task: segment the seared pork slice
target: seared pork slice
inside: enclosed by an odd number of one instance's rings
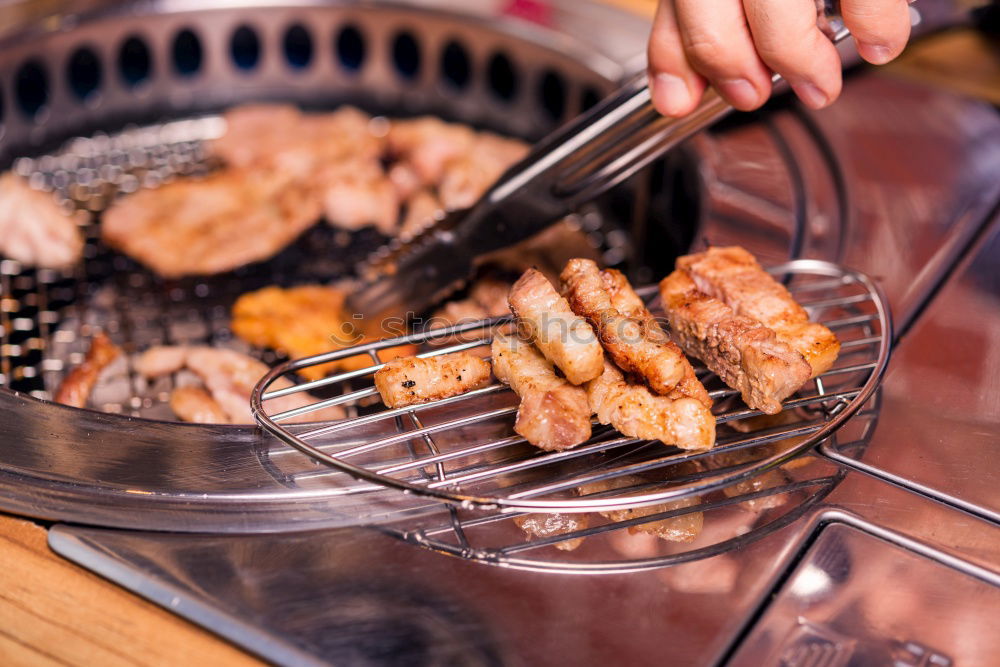
[[[752,254],[738,246],[725,247],[713,247],[706,251],[678,258],[676,267],[689,273],[699,291],[725,302],[737,315],[749,317],[774,331],[777,337],[803,356],[810,365],[813,378],[829,369],[839,354],[840,344],[833,332],[821,324],[810,322],[806,311],[797,303],[788,290],[763,269]]]
[[[443,210],[441,205],[436,196],[428,189],[418,189],[407,197],[405,201],[405,214],[400,225],[399,236],[404,239],[412,238],[434,222]]]
[[[589,382],[586,387],[591,409],[602,424],[610,424],[624,435],[635,438],[655,440],[687,450],[699,450],[711,448],[715,443],[715,419],[710,410],[700,401],[686,396],[674,398],[654,394],[645,385],[627,382],[620,370],[609,361],[605,361],[603,372],[598,378]]]
[[[533,537],[542,538],[565,534],[585,529],[589,526],[589,517],[585,514],[571,514],[546,513],[542,514],[530,514],[514,517],[514,523],[525,532],[529,539]],[[551,546],[564,551],[572,551],[579,547],[584,538],[578,537],[556,543]]]
[[[121,354],[121,349],[112,343],[110,339],[103,333],[98,333],[92,338],[90,346],[83,362],[66,375],[57,390],[54,399],[58,403],[75,407],[82,408],[86,406],[88,399],[102,371]]]
[[[162,276],[170,278],[217,273],[231,270],[249,263],[268,259],[293,241],[320,218],[320,204],[314,188],[277,171],[225,169],[200,180],[176,181],[155,189],[143,189],[119,199],[104,213],[101,228],[102,236],[108,244],[145,264]]]
[[[610,296],[612,306],[627,317],[634,318],[646,323],[646,334],[657,339],[661,337],[669,339],[659,322],[648,309],[640,296],[635,292],[627,278],[620,272],[614,269],[601,270],[602,278]],[[710,409],[714,403],[704,386],[698,379],[689,361],[685,356],[683,361],[684,373],[677,386],[667,397],[675,399],[686,396],[697,400]]]
[[[175,388],[171,393],[169,405],[176,416],[185,422],[209,424],[227,424],[232,423],[227,414],[203,387],[187,385]]]
[[[254,420],[250,406],[250,396],[255,385],[269,370],[265,364],[249,356],[230,349],[201,346],[156,346],[145,351],[133,364],[136,371],[151,379],[187,368],[197,374],[204,384],[214,405],[203,401],[198,405],[198,397],[189,389],[176,398],[178,408],[182,411],[174,413],[186,421],[192,421],[195,414],[216,420],[210,423],[253,424]],[[264,404],[269,415],[309,405],[318,400],[302,391],[268,401]],[[346,414],[341,406],[331,406],[289,419],[282,423],[296,423],[342,419]],[[270,386],[271,391],[293,386],[286,378],[279,378]],[[227,422],[218,421],[221,409]],[[173,409],[175,397],[171,396],[171,405]]]
[[[351,174],[341,174],[322,184],[323,213],[328,223],[337,228],[353,231],[370,225],[385,236],[395,236],[399,214],[399,202],[395,188],[385,176],[380,167],[376,164],[374,168],[368,165],[358,165],[358,170]]]
[[[750,318],[736,314],[724,303],[699,291],[687,273],[678,269],[661,281],[660,288],[663,303],[673,332],[687,353],[700,359],[729,386],[739,391],[746,405],[770,415],[781,411],[781,401],[796,391],[810,377],[811,368],[801,355],[776,337],[773,331]]]
[[[227,128],[224,136],[211,142],[209,149],[212,154],[222,159],[228,166],[246,169],[254,168],[273,169],[286,175],[301,178],[321,177],[325,168],[351,162],[369,162],[382,154],[384,140],[369,130],[371,117],[356,108],[345,106],[331,113],[303,114],[294,106],[274,104],[253,104],[232,108],[224,114]]]
[[[547,358],[557,366],[572,384],[578,385],[598,377],[602,373],[604,357],[602,348],[593,331],[586,321],[575,314],[565,299],[561,297],[545,276],[532,267],[526,271],[512,287],[508,297],[510,308],[535,344]]]
[[[51,194],[32,189],[25,180],[11,172],[5,172],[0,177],[0,254],[30,266],[49,268],[65,268],[77,262],[81,257],[84,244],[83,237],[74,218],[63,212]]]
[[[640,296],[635,292],[626,276],[616,269],[605,269],[600,272],[601,278],[610,300],[611,306],[627,317],[639,319],[645,321],[656,321]]]
[[[469,150],[464,154],[448,162],[445,167],[438,188],[441,201],[447,210],[466,208],[475,203],[497,180],[507,169],[527,155],[530,147],[523,142],[484,132],[476,135]]]
[[[590,260],[577,258],[568,261],[561,275],[565,296],[575,314],[586,318],[594,328],[603,347],[621,369],[639,376],[657,393],[667,396],[684,377],[685,367],[689,365],[679,347],[672,342],[652,319],[627,317],[612,306],[610,295],[596,263]]]
[[[671,542],[691,542],[701,533],[704,518],[702,512],[692,512],[674,517],[637,524],[628,528],[629,533],[648,533]],[[620,510],[603,511],[599,513],[615,522],[642,518],[669,511],[693,506],[701,502],[696,498],[687,498],[679,500],[650,506]],[[634,475],[627,475],[582,485],[577,491],[582,495],[589,495],[637,486],[648,483],[647,479]],[[616,497],[626,498],[630,495],[640,495],[644,493],[652,493],[651,488],[630,494],[626,493]]]
[[[374,376],[375,385],[385,405],[391,408],[396,408],[456,396],[487,385],[490,378],[490,363],[469,353],[460,352],[451,354],[426,358],[408,357],[387,362]]]
[[[421,184],[433,186],[439,183],[449,162],[468,153],[474,143],[476,134],[472,129],[464,125],[447,123],[435,117],[426,116],[413,119],[392,121],[386,140],[390,155],[410,167],[417,176]]]
[[[534,445],[545,450],[562,450],[589,440],[591,433],[591,413],[586,392],[557,375],[551,363],[530,342],[498,332],[491,346],[493,370],[497,378],[510,386],[521,398],[514,430]]]

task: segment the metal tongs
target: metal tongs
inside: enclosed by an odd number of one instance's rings
[[[411,241],[399,243],[361,268],[362,285],[348,297],[347,306],[370,321],[421,313],[462,286],[473,272],[480,257],[528,238],[624,181],[680,143],[734,110],[714,89],[707,90],[698,108],[683,118],[665,118],[654,109],[645,73],[633,77],[625,86],[539,142],[526,158],[512,167],[470,208],[452,211]],[[836,44],[848,36],[837,0],[817,0],[819,28]],[[776,85],[783,79],[775,73],[771,80]]]

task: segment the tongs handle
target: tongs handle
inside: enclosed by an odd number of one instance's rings
[[[653,107],[647,77],[644,73],[632,78],[620,89],[577,118],[543,139],[525,159],[506,172],[453,231],[474,255],[490,252],[522,240],[622,182],[681,142],[725,116],[733,108],[713,89],[707,90],[699,106],[688,115],[678,118],[662,117]],[[836,44],[848,35],[840,14],[840,3],[836,0],[817,0],[818,26]],[[782,80],[776,73],[771,80],[776,84]]]

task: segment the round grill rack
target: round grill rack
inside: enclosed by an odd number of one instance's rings
[[[378,351],[403,344],[424,345],[461,336],[464,341],[423,351],[423,357],[487,348],[496,328],[511,326],[507,317],[423,332],[284,363],[274,368],[256,387],[251,402],[261,427],[316,460],[363,481],[447,502],[464,509],[557,513],[618,512],[698,498],[748,480],[788,462],[836,432],[872,398],[890,357],[891,321],[884,297],[868,277],[819,260],[797,260],[772,268],[815,319],[834,330],[842,340],[841,357],[832,369],[814,379],[785,403],[783,412],[758,431],[746,432],[759,413],[742,406],[735,393],[702,367],[695,367],[714,400],[719,434],[717,447],[706,451],[682,451],[654,442],[625,437],[597,424],[593,439],[568,451],[544,452],[530,446],[510,429],[517,408],[514,394],[498,383],[451,398],[397,409],[372,408],[378,394],[370,379],[380,367]],[[271,392],[267,388],[278,378],[310,366],[364,354],[372,360],[369,367]],[[357,417],[333,423],[288,427],[281,422],[332,405],[353,406]],[[322,391],[328,396],[298,409],[272,414],[266,410],[267,400],[303,391]],[[656,313],[655,286],[638,290]],[[358,433],[372,432],[359,446]],[[743,424],[739,430],[726,427],[732,423]],[[685,508],[670,507],[681,516]]]

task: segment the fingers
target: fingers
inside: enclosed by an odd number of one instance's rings
[[[675,12],[673,0],[661,0],[655,16],[648,45],[648,63],[652,101],[656,109],[662,114],[669,116],[682,116],[693,111],[700,100],[706,86],[705,80],[693,68],[686,58]]]
[[[842,0],[841,9],[845,24],[855,39],[859,53],[864,59],[873,64],[885,64],[898,56],[905,46],[910,34],[910,22],[909,9],[906,0]]]
[[[798,96],[807,106],[817,109],[826,106],[839,95],[842,83],[840,59],[833,44],[817,27],[816,4],[811,0],[743,0],[745,13],[758,54],[766,65],[786,79]]]
[[[741,0],[675,0],[676,18],[687,60],[694,70],[706,78],[731,105],[740,110],[755,109],[768,99],[771,90],[770,74],[757,54],[747,24]]]

